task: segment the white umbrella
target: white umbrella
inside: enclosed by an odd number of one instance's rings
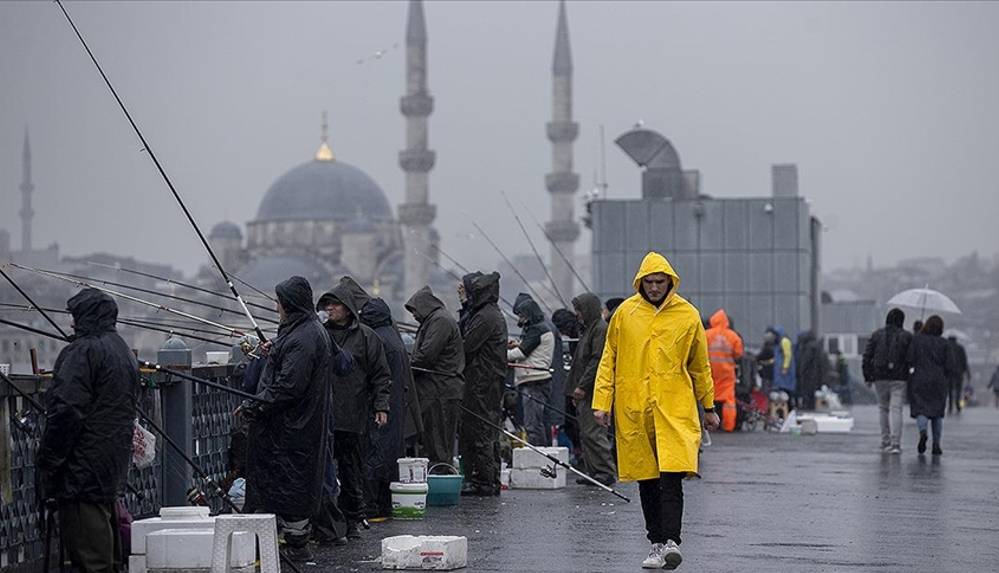
[[[901,292],[893,296],[888,302],[888,306],[901,306],[920,310],[924,317],[927,311],[957,314],[961,314],[961,310],[958,307],[949,297],[937,291],[927,288],[916,288]]]

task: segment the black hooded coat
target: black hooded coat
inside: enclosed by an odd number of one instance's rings
[[[428,372],[415,370],[414,375],[423,410],[436,400],[461,400],[463,393],[463,373],[465,365],[465,357],[462,340],[457,322],[450,316],[443,302],[437,298],[429,287],[424,287],[413,295],[405,305],[420,324],[416,337],[411,358],[411,367],[432,371]]]
[[[69,299],[67,306],[74,319],[75,335],[69,345],[61,351],[55,363],[53,384],[45,394],[46,410],[46,425],[36,457],[36,462],[46,498],[103,503],[113,503],[124,488],[131,462],[133,427],[136,414],[135,402],[139,386],[138,364],[128,346],[116,332],[117,305],[110,296],[94,289],[86,289]]]
[[[574,307],[578,309],[582,318],[583,328],[576,345],[571,368],[568,376],[567,393],[571,393],[578,388],[586,392],[586,404],[592,399],[596,376],[603,350],[608,326],[603,320],[601,315],[602,306],[599,298],[594,293],[583,293],[573,299],[572,303]]]
[[[910,413],[913,418],[922,415],[932,418],[943,417],[945,413],[951,380],[956,376],[959,371],[957,361],[950,342],[941,336],[928,334],[918,334],[913,337],[908,349],[907,363],[913,368],[908,387],[908,394],[910,406]]]
[[[362,434],[367,431],[369,421],[375,412],[390,412],[390,396],[392,388],[392,378],[381,339],[370,327],[362,323],[355,296],[347,283],[341,282],[333,290],[323,294],[317,304],[317,308],[323,308],[332,300],[339,301],[351,312],[352,320],[347,326],[341,327],[330,320],[326,322],[325,328],[334,341],[354,358],[355,368],[348,374],[334,377],[333,390],[334,430]]]
[[[812,331],[805,331],[799,335],[795,352],[796,374],[799,394],[808,409],[814,408],[815,398],[814,394],[827,380],[830,370],[830,365],[826,354],[820,342]]]
[[[287,517],[306,518],[315,514],[321,500],[333,371],[331,365],[341,357],[313,310],[311,287],[306,279],[295,276],[277,285],[276,294],[286,314],[271,348],[259,382],[258,396],[262,402],[246,401],[243,407],[249,422],[246,507]]]

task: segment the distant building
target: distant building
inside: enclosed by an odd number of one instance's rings
[[[601,297],[633,295],[632,280],[642,258],[650,250],[662,252],[671,262],[681,278],[680,292],[706,316],[723,307],[750,346],[760,346],[766,326],[781,325],[794,338],[800,330],[819,330],[819,299],[820,223],[812,214],[808,202],[798,192],[796,166],[781,165],[773,167],[773,192],[772,196],[715,199],[701,193],[699,172],[684,170],[676,149],[665,137],[640,125],[618,138],[617,143],[643,169],[641,199],[595,200],[590,205],[592,220],[592,256],[594,288]]]

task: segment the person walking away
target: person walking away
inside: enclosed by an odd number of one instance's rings
[[[529,444],[537,446],[551,446],[552,441],[550,431],[545,424],[545,410],[551,395],[552,377],[550,372],[555,346],[555,336],[546,323],[544,315],[537,302],[526,293],[520,293],[515,300],[513,309],[518,318],[518,324],[522,329],[520,340],[511,340],[508,344],[508,360],[518,364],[514,374],[514,384],[518,391],[525,396],[522,405],[524,422]]]
[[[335,515],[337,507],[346,521],[346,537],[355,539],[360,537],[358,524],[366,519],[365,494],[367,483],[366,461],[369,419],[378,427],[386,426],[390,413],[391,376],[381,340],[372,329],[360,322],[358,307],[350,286],[341,281],[336,287],[321,296],[316,306],[318,311],[325,311],[329,317],[325,324],[326,331],[336,344],[353,358],[355,366],[349,374],[334,377],[332,389],[333,435],[333,456],[340,485],[335,507],[331,495],[322,500],[325,507],[320,516]],[[322,523],[327,532],[333,531],[331,523]]]
[[[988,385],[988,387],[992,389],[994,396],[994,402],[995,408],[999,409],[999,367],[998,365],[992,376]]]
[[[605,344],[607,324],[601,317],[601,300],[593,293],[584,293],[572,299],[572,304],[583,327],[576,346],[568,379],[569,385],[573,390],[580,430],[582,452],[585,472],[604,485],[610,485],[616,481],[617,470],[612,450],[607,428],[595,420],[592,406],[596,376]],[[578,478],[577,483],[591,485],[589,480]]]
[[[914,337],[908,349],[907,360],[913,369],[909,385],[910,415],[916,419],[919,435],[917,450],[918,454],[924,454],[926,450],[928,425],[933,430],[932,455],[937,456],[942,454],[941,442],[943,417],[945,413],[950,382],[958,371],[957,361],[950,343],[942,337],[945,322],[937,315],[933,315],[926,320],[921,334]]]
[[[948,337],[955,360],[957,370],[954,376],[950,381],[947,412],[949,413],[956,411],[960,415],[963,407],[962,403],[965,383],[970,380],[970,372],[967,354],[964,346],[960,344],[957,337],[952,335]]]
[[[619,478],[623,481],[638,481],[648,540],[652,543],[650,554],[643,562],[643,568],[676,568],[683,559],[680,551],[683,504],[683,478],[697,475],[701,429],[698,416],[698,403],[705,409],[705,426],[715,430],[721,422],[714,412],[714,389],[708,355],[708,345],[698,310],[678,294],[680,278],[663,255],[651,251],[645,257],[632,285],[637,293],[620,305],[611,321],[595,384],[592,405],[596,422],[609,426],[612,410],[616,427]]]
[[[312,518],[319,509],[322,494],[329,421],[333,365],[337,366],[338,375],[352,367],[328,336],[313,309],[313,292],[307,280],[296,275],[275,286],[280,321],[277,336],[263,347],[268,356],[258,384],[257,400],[244,401],[237,412],[248,425],[245,513],[273,513],[277,515],[279,529],[285,540],[284,550],[289,558],[296,561],[305,561],[311,558],[308,543],[312,530]]]
[[[797,388],[800,405],[803,410],[815,410],[816,404],[815,392],[828,380],[830,369],[828,358],[820,342],[813,331],[808,330],[799,334],[795,352]]]
[[[902,414],[903,404],[909,378],[910,366],[908,355],[913,336],[904,329],[905,314],[901,309],[893,308],[887,314],[884,327],[874,332],[870,337],[863,353],[862,368],[864,378],[867,383],[873,385],[878,398],[880,414],[881,448],[885,453],[901,454]]]
[[[500,494],[499,432],[478,418],[483,418],[497,426],[501,423],[504,382],[507,371],[506,354],[507,326],[499,307],[500,273],[494,272],[487,274],[478,273],[466,283],[465,291],[468,302],[461,326],[464,354],[464,385],[463,405],[469,410],[463,414],[459,439],[459,451],[464,465],[465,481],[461,491],[461,495],[494,496]]]
[[[773,382],[776,390],[785,392],[789,397],[788,401],[790,409],[794,410],[799,406],[797,389],[796,370],[794,351],[792,342],[781,326],[775,326],[768,329],[773,334],[774,345]]]
[[[432,464],[453,463],[459,415],[464,389],[463,371],[466,362],[458,323],[451,317],[442,301],[435,296],[428,285],[415,292],[405,306],[419,324],[411,359],[417,391],[419,395],[423,427],[422,444],[424,454]]]
[[[722,429],[727,432],[733,432],[736,428],[737,413],[736,392],[736,369],[737,361],[742,358],[744,350],[742,340],[730,327],[730,322],[724,309],[719,309],[710,317],[710,329],[705,332],[708,345],[709,359],[715,391],[715,405],[721,405],[722,410],[721,415]]]
[[[59,527],[68,557],[73,566],[86,573],[110,573],[121,569],[121,539],[115,505],[125,487],[132,457],[132,440],[139,383],[138,363],[128,346],[116,332],[117,305],[111,297],[95,289],[84,289],[68,300],[67,307],[72,316],[74,333],[69,344],[61,350],[54,365],[52,386],[45,394],[46,421],[35,461],[46,507],[57,509]]]

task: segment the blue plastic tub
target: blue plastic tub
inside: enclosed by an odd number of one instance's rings
[[[428,506],[449,506],[458,505],[460,498],[460,493],[463,482],[463,476],[452,466],[448,464],[436,464],[428,470],[427,482],[428,486],[427,503]],[[433,471],[438,468],[443,468],[451,471],[451,475],[434,475]]]

